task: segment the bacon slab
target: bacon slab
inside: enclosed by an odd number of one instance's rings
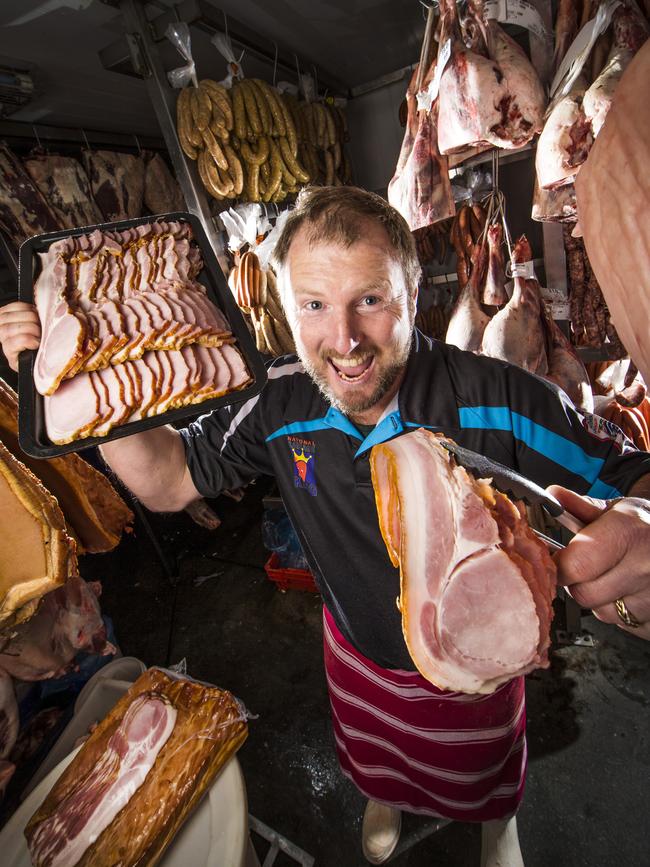
[[[513,677],[548,665],[549,631],[555,587],[555,567],[545,546],[534,536],[518,506],[491,487],[488,480],[475,481],[462,467],[458,467],[433,433],[420,429],[372,448],[371,469],[381,531],[392,563],[400,568],[402,628],[409,653],[420,674],[440,688],[467,693],[489,693]]]

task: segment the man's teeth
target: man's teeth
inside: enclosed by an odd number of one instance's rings
[[[347,356],[343,358],[332,357],[332,363],[337,367],[356,367],[364,363],[370,356],[370,353],[360,356]]]

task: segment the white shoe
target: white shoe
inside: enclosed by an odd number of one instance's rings
[[[515,815],[508,820],[494,820],[482,823],[481,867],[524,867],[524,864],[519,844]]]
[[[389,858],[396,848],[399,839],[401,828],[401,811],[390,806],[369,800],[364,813],[362,828],[362,848],[364,856],[370,863],[377,864],[383,863]]]

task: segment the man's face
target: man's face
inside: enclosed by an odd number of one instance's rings
[[[414,298],[409,299],[402,268],[393,256],[388,236],[381,227],[369,223],[362,239],[348,248],[332,242],[310,242],[303,228],[298,232],[291,244],[285,269],[285,288],[284,299],[298,354],[307,371],[333,406],[362,423],[375,424],[398,390],[410,349],[414,311]]]

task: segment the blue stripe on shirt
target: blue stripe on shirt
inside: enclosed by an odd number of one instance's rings
[[[590,456],[579,445],[533,421],[527,417],[512,411],[506,406],[459,407],[460,426],[465,429],[474,428],[511,431],[515,438],[559,465],[580,476],[592,484],[590,495],[606,498],[621,496],[620,492],[599,480],[598,476],[604,464],[604,460]]]

